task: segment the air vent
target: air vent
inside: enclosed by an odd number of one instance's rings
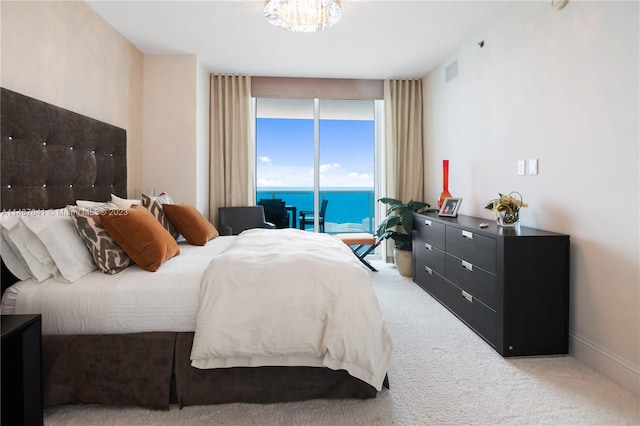
[[[445,68],[445,82],[447,83],[458,76],[458,61],[457,59],[454,61]]]

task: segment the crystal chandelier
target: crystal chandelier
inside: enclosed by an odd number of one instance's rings
[[[298,32],[312,32],[321,31],[334,25],[341,17],[341,0],[265,0],[264,15],[270,23],[278,27],[289,31]]]

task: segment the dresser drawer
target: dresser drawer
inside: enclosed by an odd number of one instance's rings
[[[496,343],[497,317],[496,312],[477,300],[467,293],[460,289],[452,285],[454,289],[456,297],[447,298],[447,305],[453,311],[471,328],[483,337],[495,347]]]
[[[416,264],[425,266],[430,268],[435,272],[441,275],[445,276],[445,253],[431,244],[425,242],[419,239],[414,239],[414,245],[413,247]]]
[[[457,286],[493,309],[496,310],[496,276],[463,259],[458,258],[447,253],[446,256],[446,272],[445,277]]]
[[[417,275],[416,283],[466,323],[470,327],[488,341],[495,346],[496,342],[496,313],[492,310],[477,300],[436,273],[428,273],[422,267],[422,271],[416,270]]]
[[[452,290],[453,286],[449,283],[441,276],[433,271],[428,272],[428,268],[415,269],[417,274],[415,282],[432,296],[441,302],[442,304],[447,305],[449,300],[454,293]]]
[[[476,233],[451,226],[446,226],[446,251],[489,272],[495,274],[497,268],[496,264],[497,250],[496,240]]]
[[[424,217],[419,215],[414,215],[414,229],[416,233],[416,237],[423,241],[441,249],[445,249],[445,230],[446,226],[443,224]]]

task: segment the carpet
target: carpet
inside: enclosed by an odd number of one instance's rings
[[[490,425],[640,425],[640,398],[571,356],[503,358],[448,311],[408,278],[400,276],[392,265],[372,261],[379,273],[369,272],[394,343],[394,351],[389,372],[391,389],[382,391],[377,398],[370,400],[323,400],[265,405],[237,404],[186,407],[181,410],[174,406],[168,411],[153,411],[135,407],[59,406],[45,410],[45,425],[458,425],[467,424]]]

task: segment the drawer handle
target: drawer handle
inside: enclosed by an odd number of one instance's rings
[[[429,220],[425,220],[425,225],[428,226],[432,226],[432,222]]]
[[[468,301],[472,303],[473,303],[473,296],[466,292],[467,291],[462,290],[462,296]]]
[[[434,274],[433,273],[432,269],[426,266],[424,266],[425,271],[430,275]]]
[[[425,249],[429,250],[430,251],[432,250],[432,246],[430,244],[426,243],[425,244]]]
[[[462,267],[466,270],[470,271],[471,273],[473,270],[473,265],[470,263],[466,261],[462,260],[461,263],[462,263]]]
[[[462,230],[462,237],[471,240],[473,240],[473,233],[469,231]]]

